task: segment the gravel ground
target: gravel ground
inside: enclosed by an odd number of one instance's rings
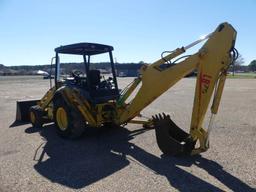
[[[43,80],[39,77],[0,77],[0,191],[62,191],[112,191],[164,191],[242,191],[256,191],[256,124],[255,120],[256,114],[256,79],[228,79],[225,88],[223,98],[210,140],[211,148],[200,156],[184,158],[163,157],[156,143],[155,135],[153,130],[146,131],[135,125],[128,125],[123,129],[101,129],[91,131],[79,140],[73,141],[63,140],[56,135],[53,124],[49,124],[40,130],[32,128],[29,124],[13,126],[15,116],[16,100],[31,99],[39,98],[48,90],[49,84],[47,80]],[[190,122],[195,80],[189,78],[181,81],[143,111],[144,115],[149,116],[161,112],[167,112],[181,128],[188,130]],[[130,82],[133,78],[119,78],[120,88]]]

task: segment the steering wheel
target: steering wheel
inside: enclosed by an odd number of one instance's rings
[[[71,75],[73,78],[74,76],[74,82],[76,85],[80,85],[81,83],[81,79],[82,79],[81,75],[85,74],[81,71],[77,70],[72,70]]]
[[[71,74],[73,78],[74,76],[75,79],[80,77],[83,73],[82,71],[76,70],[72,70]]]

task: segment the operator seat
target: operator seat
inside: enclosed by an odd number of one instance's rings
[[[119,97],[119,93],[118,90],[114,89],[104,89],[97,87],[100,85],[101,81],[100,71],[98,70],[89,70],[88,73],[88,77],[90,89],[90,95],[89,100],[94,104],[105,103],[109,101],[110,100],[115,100]]]
[[[90,70],[89,73],[89,79],[90,87],[93,89],[97,89],[95,88],[99,85],[101,77],[100,75],[100,71],[98,70]]]

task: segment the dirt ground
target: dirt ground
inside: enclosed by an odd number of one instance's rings
[[[128,124],[125,129],[113,129],[95,130],[75,141],[70,141],[59,138],[55,132],[54,125],[50,124],[40,130],[33,128],[28,124],[17,126],[13,126],[16,111],[16,100],[40,98],[47,90],[50,82],[39,77],[0,77],[0,191],[46,191],[91,191],[95,192],[110,191],[148,191],[196,191],[237,191],[241,192],[256,191],[256,105],[256,79],[228,79],[219,111],[216,117],[214,127],[210,137],[210,149],[206,152],[199,156],[183,158],[163,157],[156,143],[154,130],[144,131],[141,126]],[[193,99],[195,79],[188,78],[181,81],[142,112],[147,117],[160,112],[167,112],[181,128],[188,130],[190,122]],[[120,88],[129,83],[133,78],[119,78]]]

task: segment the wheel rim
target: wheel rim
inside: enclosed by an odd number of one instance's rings
[[[34,113],[34,112],[31,111],[30,114],[30,120],[33,125],[36,121],[36,117]]]
[[[56,114],[56,118],[58,126],[62,131],[65,131],[68,127],[68,121],[67,114],[64,108],[63,107],[59,107],[57,110]]]

